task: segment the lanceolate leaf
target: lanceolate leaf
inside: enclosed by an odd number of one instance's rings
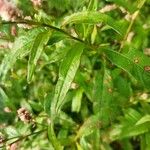
[[[28,54],[33,43],[38,33],[42,32],[46,30],[42,28],[35,28],[29,31],[24,35],[20,36],[16,39],[12,49],[10,53],[6,55],[6,56],[3,60],[3,61],[0,67],[0,77],[5,78],[5,76],[9,70],[9,69],[13,68],[13,66],[18,58],[23,57]]]
[[[149,123],[146,122],[146,123],[138,125],[129,124],[128,126],[116,126],[116,128],[111,131],[109,137],[110,137],[112,141],[120,138],[121,139],[129,137],[135,136],[148,132],[150,130]]]
[[[55,90],[53,101],[52,100],[51,113],[51,114],[53,118],[55,114],[59,112],[64,102],[64,99],[70,87],[71,83],[73,80],[77,70],[80,62],[80,58],[83,50],[83,45],[78,43],[75,43],[68,52],[61,65],[60,66],[59,73],[59,77]]]
[[[144,70],[145,67],[150,65],[150,59],[149,59],[143,54],[139,52],[135,52],[135,53],[131,51],[128,51],[130,52],[126,54],[122,54],[116,51],[110,50],[106,49],[108,50],[105,50],[105,52],[107,56],[112,62],[113,63],[127,72],[131,75],[136,79],[142,83],[145,87],[149,89],[150,87],[150,73],[146,70]],[[135,51],[134,49],[133,51]]]
[[[27,81],[30,82],[32,78],[33,73],[35,69],[37,62],[42,52],[44,47],[47,43],[49,39],[51,33],[50,31],[46,31],[46,32],[39,33],[35,39],[35,40],[31,49],[30,54],[29,60],[28,63],[28,72]]]
[[[66,17],[64,21],[64,25],[66,25],[72,23],[77,24],[82,23],[93,24],[104,23],[108,25],[114,30],[120,34],[122,33],[121,28],[121,26],[111,17],[105,14],[95,11],[85,11],[81,12],[75,13],[70,16]]]
[[[116,125],[116,127],[111,131],[109,136],[114,140],[119,138],[123,138],[139,135],[149,131],[149,123],[148,125],[149,118],[144,116],[143,118],[141,113],[136,110],[131,108],[128,109],[125,109],[124,112],[125,116],[121,118],[122,123],[118,125]]]

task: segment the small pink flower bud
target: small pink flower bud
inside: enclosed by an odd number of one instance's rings
[[[0,15],[2,19],[3,20],[8,21],[12,21],[16,20],[16,18],[21,16],[21,12],[19,10],[13,3],[6,0],[0,0]]]
[[[24,108],[21,108],[17,110],[18,116],[22,122],[23,121],[24,123],[28,123],[31,122],[32,118],[30,113]]]
[[[34,7],[38,7],[42,5],[42,0],[31,0],[32,3]]]
[[[17,34],[16,26],[12,26],[11,29],[11,34],[12,36],[16,36]]]

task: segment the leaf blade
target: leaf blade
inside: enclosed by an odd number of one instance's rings
[[[108,50],[105,50],[105,53],[109,60],[119,67],[120,68],[124,70],[129,74],[133,76],[136,80],[141,82],[145,87],[149,89],[150,88],[149,84],[150,86],[150,73],[145,71],[144,70],[144,65],[148,65],[150,64],[150,60],[147,59],[146,56],[145,56],[141,53],[138,54],[142,56],[138,56],[142,61],[137,63],[133,58],[134,55],[130,52],[126,54],[122,54],[116,51],[110,50],[106,49]],[[143,61],[144,58],[147,61],[145,62]]]
[[[64,99],[70,87],[71,83],[73,80],[77,70],[79,66],[80,60],[81,55],[83,51],[83,44],[75,43],[77,44],[73,45],[73,49],[71,49],[71,53],[69,50],[65,58],[61,64],[59,72],[59,78],[55,88],[54,97],[52,102],[51,113],[52,117],[54,117],[60,109],[60,107],[62,107]]]
[[[47,31],[49,32],[43,32],[38,34],[35,40],[31,49],[28,63],[28,68],[27,79],[28,83],[30,83],[32,79],[33,73],[35,69],[37,62],[44,48],[44,47],[47,43],[49,39],[51,32]]]
[[[5,56],[1,65],[0,66],[0,76],[2,80],[4,80],[7,73],[11,68],[13,68],[14,63],[15,65],[16,60],[25,56],[29,53],[30,49],[35,38],[37,34],[40,34],[38,33],[42,32],[46,30],[42,28],[35,28],[31,30],[24,35],[18,37],[15,41],[11,52]]]
[[[95,11],[85,11],[81,12],[75,13],[65,18],[64,23],[63,21],[63,25],[65,25],[73,23],[77,24],[84,23],[93,24],[97,24],[102,22],[108,25],[109,26],[118,33],[121,34],[122,34],[121,26],[111,17],[105,14]]]

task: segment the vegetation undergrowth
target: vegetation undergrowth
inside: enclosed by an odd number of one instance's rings
[[[0,0],[0,95],[0,149],[21,150],[150,150],[150,63],[150,43],[149,39],[150,35],[150,0],[91,0],[31,0],[27,1],[15,0],[10,1],[4,0]]]

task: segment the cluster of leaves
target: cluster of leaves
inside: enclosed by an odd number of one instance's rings
[[[3,149],[17,142],[20,150],[28,149],[57,150],[67,149],[72,150],[133,150],[137,148],[144,150],[150,150],[150,92],[150,44],[149,40],[150,34],[150,19],[149,12],[150,0],[139,0],[135,1],[127,0],[105,0],[101,1],[95,0],[47,0],[43,0],[41,7],[33,7],[31,2],[17,0],[18,7],[23,11],[24,16],[29,15],[32,19],[29,20],[23,19],[12,22],[1,21],[0,28],[1,33],[0,44],[0,113],[0,131],[4,139],[0,146]],[[17,110],[21,107],[27,109],[32,115],[32,119],[28,122],[24,122],[17,117]],[[10,30],[15,27],[16,32],[15,37]]]

